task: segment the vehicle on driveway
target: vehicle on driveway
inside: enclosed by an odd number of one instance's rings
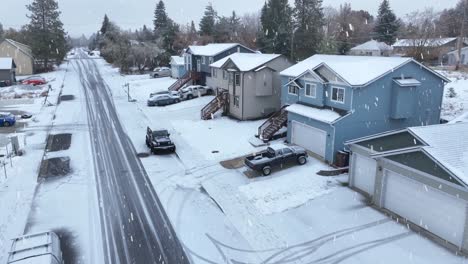
[[[163,151],[175,152],[176,148],[175,144],[171,141],[170,136],[170,135],[167,130],[160,130],[154,131],[148,127],[147,129],[146,140],[146,144],[150,149],[153,154],[157,154],[158,152]]]
[[[157,95],[161,95],[170,94],[174,96],[179,96],[179,92],[177,91],[172,91],[166,90],[168,91],[163,91],[152,93],[151,93],[149,97],[150,97],[150,98],[155,96]]]
[[[164,106],[173,104],[178,103],[182,100],[179,98],[181,97],[170,94],[159,94],[161,95],[156,95],[148,99],[147,104],[149,106]]]
[[[171,69],[167,67],[159,67],[155,69],[154,70],[151,74],[150,73],[151,78],[157,78],[166,77],[170,77],[172,73]]]
[[[53,232],[44,232],[42,233],[27,235],[13,239],[12,245],[8,257],[7,264],[52,264],[63,264],[62,254],[59,237]]]
[[[305,149],[297,146],[276,145],[268,147],[265,151],[246,157],[244,161],[245,165],[253,170],[257,171],[262,172],[264,176],[270,175],[273,167],[277,167],[285,165],[288,163],[296,162],[297,164],[302,165],[306,164],[307,162],[308,155]]]
[[[13,114],[4,112],[0,112],[0,125],[4,127],[9,127],[15,125],[16,121],[16,117]]]
[[[214,92],[213,89],[207,86],[195,85],[191,85],[193,86],[188,86],[180,90],[180,96],[182,100],[189,100],[194,98],[203,96],[207,95],[211,95],[215,93]]]
[[[32,76],[22,80],[21,83],[21,84],[30,85],[35,85],[33,86],[39,85],[43,85],[47,83],[47,82],[43,77],[37,76]]]

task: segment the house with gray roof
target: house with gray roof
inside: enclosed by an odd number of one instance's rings
[[[35,59],[32,52],[32,49],[28,46],[10,39],[6,39],[0,43],[0,57],[9,57],[13,58],[17,66],[16,73],[18,75],[30,75],[34,74],[35,66]]]
[[[328,163],[334,163],[338,152],[346,149],[344,143],[349,140],[383,132],[414,126],[440,124],[440,113],[445,83],[450,82],[447,78],[410,58],[389,57],[351,56],[327,55],[315,55],[281,72],[282,84],[282,91],[281,102],[287,112],[288,142],[304,147]]]
[[[371,40],[367,42],[366,42],[350,49],[349,55],[362,56],[389,56],[391,55],[393,51],[393,47],[388,45],[387,44],[383,42],[379,42],[375,40]]]
[[[418,230],[425,230],[430,237],[453,249],[468,252],[468,132],[468,123],[450,124],[412,127],[369,136],[346,142],[351,152],[350,172],[349,181],[350,186],[367,196],[373,204],[399,218],[405,223]]]

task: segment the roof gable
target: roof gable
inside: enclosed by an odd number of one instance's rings
[[[215,56],[223,52],[236,47],[242,47],[252,52],[254,52],[254,51],[238,43],[212,43],[202,46],[198,46],[194,45],[190,46],[189,47],[185,53],[189,53],[193,55],[204,56]]]
[[[184,65],[185,63],[184,58],[180,56],[171,56],[171,65]]]
[[[265,65],[266,64],[282,56],[283,55],[277,54],[270,54],[248,53],[235,53],[228,56],[220,60],[219,60],[209,66],[216,68],[223,68],[230,63],[234,64],[239,71],[245,72],[254,70]]]
[[[10,39],[5,39],[4,42],[7,43],[17,49],[21,52],[27,56],[33,58],[34,60],[34,56],[33,56],[31,47],[30,47],[26,45],[15,41]]]
[[[379,42],[375,40],[371,40],[369,41],[364,43],[357,46],[353,48],[351,48],[351,51],[365,50],[369,50],[388,51],[392,51],[393,49],[392,47],[383,42]]]

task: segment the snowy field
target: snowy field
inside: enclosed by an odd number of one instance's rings
[[[396,263],[466,263],[465,259],[457,256],[427,239],[422,237],[370,207],[362,196],[343,185],[347,177],[321,177],[315,173],[329,167],[312,157],[304,167],[292,167],[276,172],[271,177],[250,178],[246,176],[247,168],[229,169],[223,168],[218,162],[262,150],[251,145],[247,142],[255,133],[262,121],[242,122],[218,115],[214,120],[200,121],[200,111],[213,97],[205,97],[166,107],[147,107],[146,103],[149,93],[165,90],[173,81],[169,78],[151,79],[147,76],[123,76],[102,60],[96,60],[106,81],[110,86],[119,115],[138,152],[149,152],[144,143],[145,130],[147,126],[168,129],[177,147],[177,155],[159,155],[141,159],[160,198],[193,263]],[[130,94],[137,102],[128,102],[125,83],[130,83]]]

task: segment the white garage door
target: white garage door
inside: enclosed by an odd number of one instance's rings
[[[326,148],[327,132],[306,125],[298,122],[292,121],[292,143],[303,147],[322,157],[325,157]]]
[[[353,177],[352,183],[354,187],[358,188],[360,190],[365,192],[370,195],[374,195],[374,191],[376,172],[377,162],[373,159],[366,157],[356,153],[353,153],[352,159],[353,163],[352,171]]]
[[[434,188],[430,187],[391,171],[385,170],[386,180],[384,191],[384,207],[388,209],[444,239],[460,247],[462,243],[465,222],[466,202],[444,193]]]

